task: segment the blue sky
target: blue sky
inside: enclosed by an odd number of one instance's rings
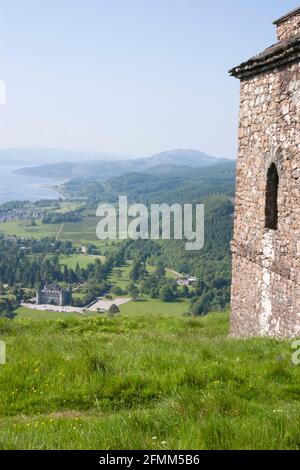
[[[42,146],[69,149],[120,152],[128,155],[143,156],[172,148],[197,148],[213,155],[235,157],[238,113],[239,82],[228,76],[228,70],[276,41],[273,20],[299,5],[295,0],[86,0],[0,0],[0,78],[7,83],[7,104],[0,107],[0,147]]]

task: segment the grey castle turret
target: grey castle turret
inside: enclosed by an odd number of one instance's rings
[[[55,284],[47,285],[43,288],[37,290],[36,297],[36,303],[40,305],[47,304],[51,305],[62,306],[71,305],[72,301],[72,292],[71,288],[62,288]]]
[[[232,70],[231,74],[241,80],[241,92],[240,117],[234,240],[232,244],[233,262],[231,334],[236,337],[269,336],[282,338],[300,336],[300,7],[276,21],[278,42],[268,49]]]

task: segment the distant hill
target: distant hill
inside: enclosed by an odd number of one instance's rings
[[[177,172],[169,173],[153,174],[150,172],[131,172],[119,176],[115,176],[103,182],[81,178],[74,178],[65,183],[61,188],[63,193],[69,197],[82,198],[99,203],[100,202],[116,202],[121,194],[127,195],[130,200],[147,203],[166,202],[170,203],[177,202],[183,203],[199,201],[203,196],[220,195],[228,194],[232,198],[234,193],[235,171],[235,161],[230,160],[226,161],[220,160],[218,164],[207,167],[194,168],[182,166],[177,166]]]
[[[147,170],[145,172],[146,174],[150,174],[154,176],[157,176],[170,175],[174,176],[182,174],[183,171],[190,171],[192,167],[186,166],[182,166],[169,164],[166,164],[162,165],[158,165],[151,167]]]
[[[110,178],[133,172],[137,173],[150,172],[153,168],[153,174],[168,174],[169,169],[172,173],[176,173],[176,167],[203,168],[216,165],[228,160],[210,156],[200,151],[194,150],[180,150],[176,149],[154,155],[147,158],[133,159],[114,161],[99,161],[97,160],[89,161],[57,163],[23,168],[17,171],[18,173],[27,175],[45,177],[62,177],[68,179],[77,178],[92,179],[96,179],[100,181],[106,181]]]
[[[130,159],[128,155],[118,154],[106,152],[78,151],[60,149],[37,147],[33,147],[31,148],[6,148],[0,149],[0,165],[8,165],[25,166],[42,165],[46,162],[56,163],[69,162],[78,162],[97,160],[108,161],[126,160]]]
[[[220,162],[221,159],[208,155],[203,152],[197,150],[189,149],[176,149],[159,153],[152,156],[146,159],[147,165],[151,167],[159,165],[175,165],[195,167],[206,166],[212,165]]]

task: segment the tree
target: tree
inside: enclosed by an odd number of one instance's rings
[[[164,265],[162,261],[159,261],[157,264],[155,273],[158,278],[162,278],[165,277],[166,273],[166,270]]]
[[[63,281],[64,283],[68,283],[69,279],[69,271],[67,266],[65,265],[64,264],[63,271]]]
[[[120,279],[122,278],[122,271],[119,269],[117,269],[115,273],[117,278]]]
[[[117,285],[113,287],[111,292],[115,295],[118,296],[120,296],[124,294],[123,290],[118,286]]]
[[[154,275],[150,275],[145,278],[141,285],[141,292],[145,294],[150,294],[150,292],[153,288],[156,289],[159,287],[160,279],[158,278]]]
[[[174,301],[174,292],[170,285],[163,285],[160,290],[159,294],[160,298],[163,302],[171,302],[173,299]]]
[[[20,304],[24,296],[24,290],[19,287],[14,287],[12,292],[15,297],[17,303]]]
[[[150,290],[149,294],[151,298],[158,298],[159,296],[159,289],[156,287],[152,287]]]
[[[215,296],[211,293],[205,293],[199,298],[197,298],[193,299],[190,309],[190,313],[193,315],[198,316],[204,316],[208,314],[211,309],[211,305],[212,299]]]
[[[75,269],[75,274],[78,280],[81,280],[81,271],[79,263],[77,261]]]
[[[93,244],[88,244],[87,247],[87,254],[90,255],[98,255],[99,253],[97,247]]]
[[[146,272],[144,265],[140,260],[134,262],[132,269],[130,273],[130,278],[133,282],[137,282],[143,280],[145,276]]]
[[[182,288],[182,296],[185,298],[189,298],[190,292],[189,294],[189,289],[185,284]]]
[[[4,317],[11,313],[13,308],[12,305],[11,301],[8,299],[0,299],[0,317]]]
[[[138,287],[134,284],[132,282],[132,284],[128,286],[128,292],[130,296],[131,296],[134,301],[138,300],[139,296],[139,291]]]

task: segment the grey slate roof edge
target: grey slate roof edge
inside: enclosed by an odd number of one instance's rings
[[[253,57],[247,61],[234,68],[229,71],[230,75],[241,79],[256,75],[290,63],[300,59],[300,35],[295,38],[279,42],[263,51],[263,52]]]
[[[300,14],[300,7],[298,7],[296,8],[273,22],[273,24],[278,26],[280,24],[284,22],[290,18],[299,14]]]

